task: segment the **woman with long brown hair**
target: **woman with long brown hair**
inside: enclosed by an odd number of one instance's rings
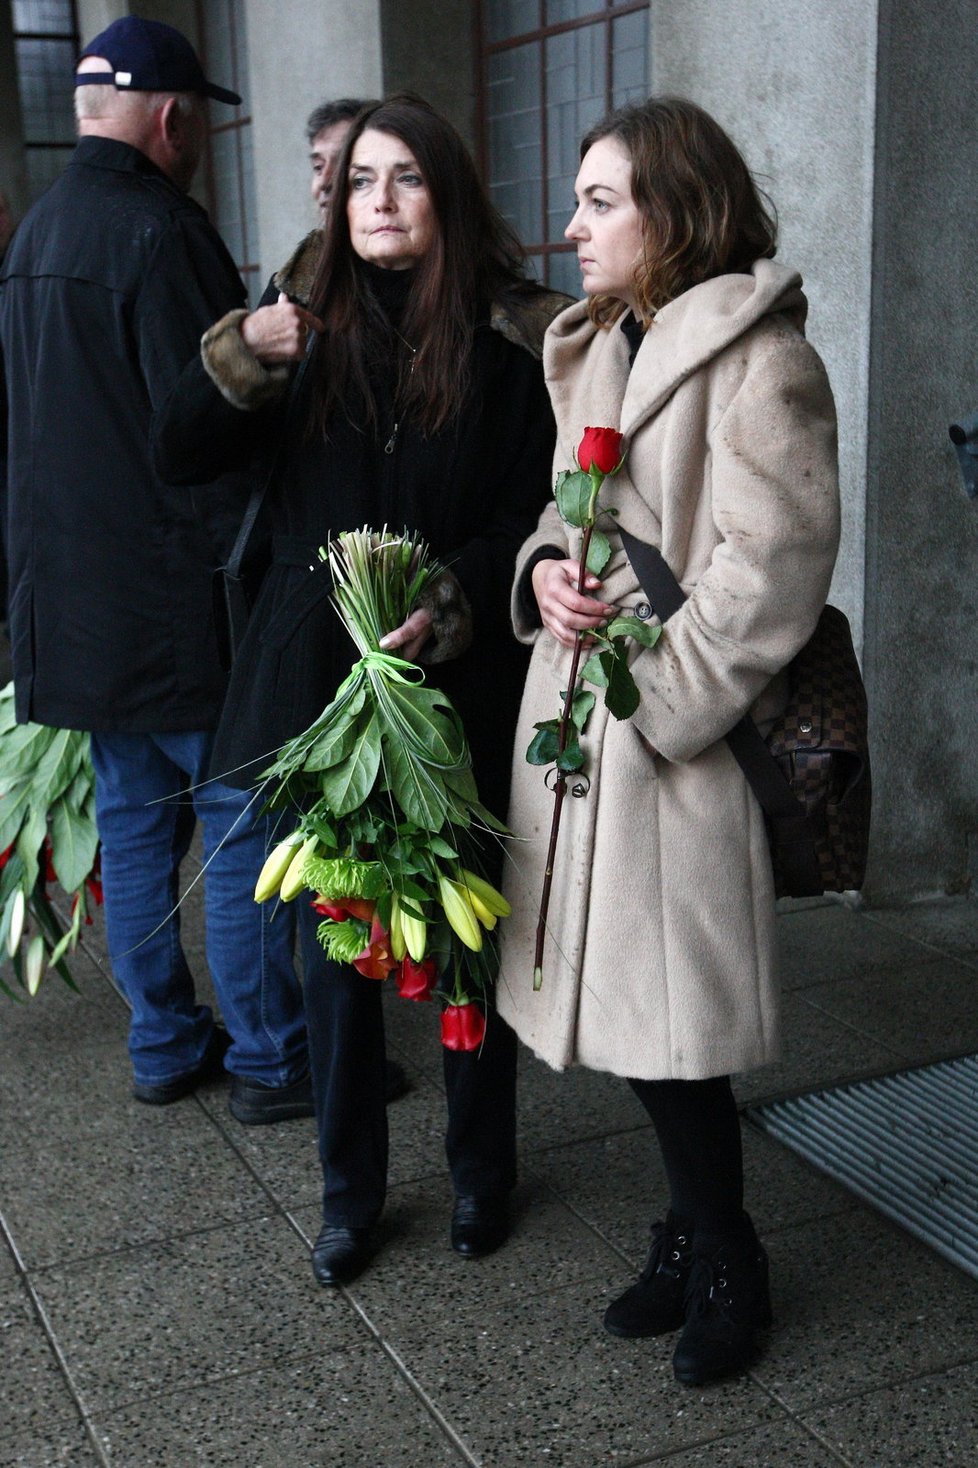
[[[508,626],[508,597],[518,545],[535,523],[548,492],[554,427],[539,360],[544,327],[566,300],[533,287],[522,275],[520,247],[485,195],[464,145],[449,124],[420,99],[405,94],[367,107],[353,123],[338,165],[327,227],[303,240],[258,311],[232,313],[205,335],[201,364],[190,367],[160,426],[155,446],[164,472],[174,482],[194,482],[235,465],[263,465],[269,484],[253,549],[260,587],[235,665],[212,765],[234,781],[252,780],[274,750],[313,721],[349,670],[354,651],[329,602],[330,578],[316,551],[331,535],[361,525],[403,527],[425,540],[450,571],[436,583],[430,600],[384,640],[402,656],[438,665],[437,680],[465,722],[482,800],[504,815],[509,785],[509,752],[527,660]],[[386,1186],[385,1052],[380,986],[348,966],[328,961],[316,938],[317,915],[302,902],[299,916],[314,1097],[324,1178],[323,1227],[312,1256],[316,1278],[329,1286],[353,1280],[370,1259]],[[492,1013],[480,1052],[444,1052],[449,1123],[446,1144],[455,1193],[451,1240],[458,1253],[477,1256],[500,1246],[508,1233],[507,1198],[515,1177],[515,1040],[507,1027]],[[498,875],[498,854],[486,851],[487,866]]]
[[[618,1336],[643,1337],[681,1331],[672,1360],[678,1380],[698,1385],[745,1369],[770,1318],[767,1256],[744,1209],[740,1129],[730,1076],[777,1058],[779,1031],[772,872],[762,813],[723,736],[748,710],[761,725],[784,707],[782,669],[811,634],[826,596],[837,547],[839,520],[834,407],[824,368],[802,333],[807,307],[798,274],[775,263],[775,222],[735,145],[711,117],[688,100],[653,98],[610,115],[584,138],[568,239],[576,243],[587,300],[561,314],[548,332],[543,360],[558,425],[557,466],[569,469],[586,426],[601,425],[623,433],[623,466],[601,491],[612,559],[579,590],[581,540],[550,506],[520,553],[513,610],[518,633],[534,650],[517,736],[511,823],[524,837],[499,983],[499,1009],[524,1041],[558,1069],[576,1062],[626,1077],[655,1126],[670,1194],[642,1274],[605,1312],[605,1327]],[[648,619],[653,608],[622,546],[618,527],[659,550],[687,598],[667,620],[657,646],[637,650],[631,668],[640,696],[634,717],[619,722],[598,699],[584,734],[590,782],[585,798],[564,802],[541,986],[534,990],[532,956],[554,797],[522,757],[536,726],[556,713],[576,639],[624,610]]]

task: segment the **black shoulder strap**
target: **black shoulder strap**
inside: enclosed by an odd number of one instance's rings
[[[310,332],[310,341],[306,354],[295,373],[289,386],[289,394],[278,444],[268,472],[253,488],[238,532],[224,569],[228,578],[236,578],[240,576],[243,559],[262,505],[279,465],[293,419],[299,388],[310,359],[314,342],[314,334]]]
[[[788,889],[795,895],[820,895],[824,888],[805,812],[749,715],[744,715],[725,736],[729,747],[760,805],[770,826]],[[619,527],[623,546],[641,585],[663,624],[685,601],[685,594],[659,550]]]

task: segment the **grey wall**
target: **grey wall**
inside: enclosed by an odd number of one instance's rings
[[[378,95],[382,88],[380,0],[291,0],[287,7],[274,6],[266,0],[245,0],[253,129],[260,260],[266,277],[288,257],[300,237],[318,221],[309,193],[309,173],[304,128],[307,115],[318,102],[329,97]],[[283,29],[283,10],[287,8],[287,22]]]
[[[946,426],[958,413],[978,410],[978,305],[974,213],[978,180],[973,88],[978,71],[978,28],[973,0],[933,0],[917,7],[886,0],[882,5],[870,422],[872,441],[869,488],[866,662],[877,751],[875,812],[877,861],[871,891],[885,895],[961,889],[968,879],[968,833],[978,831],[978,629],[975,567],[978,560],[978,507],[962,495]]]
[[[407,88],[419,93],[453,123],[472,148],[475,144],[474,28],[470,5],[451,0],[382,0],[384,92]]]

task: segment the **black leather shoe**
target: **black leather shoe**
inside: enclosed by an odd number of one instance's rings
[[[312,1250],[312,1268],[316,1280],[323,1286],[337,1286],[350,1283],[362,1273],[372,1257],[371,1232],[370,1227],[352,1227],[324,1224]]]
[[[647,1338],[677,1330],[683,1326],[685,1318],[684,1302],[693,1260],[690,1230],[669,1213],[664,1221],[656,1221],[652,1227],[652,1242],[646,1265],[637,1281],[609,1305],[604,1316],[604,1327],[614,1335],[626,1338]]]
[[[768,1257],[748,1221],[746,1234],[705,1252],[696,1244],[686,1303],[686,1324],[672,1357],[675,1378],[684,1385],[701,1386],[746,1371],[759,1352],[758,1334],[771,1324]]]
[[[302,1076],[285,1086],[273,1087],[255,1079],[233,1076],[228,1109],[237,1121],[246,1125],[265,1125],[313,1115],[314,1110],[310,1075],[308,1071]]]
[[[410,1083],[404,1068],[397,1062],[387,1058],[386,1065],[385,1094],[385,1103],[389,1104],[401,1098],[410,1090]]]
[[[148,1105],[162,1106],[170,1104],[192,1093],[200,1085],[222,1075],[224,1056],[231,1043],[229,1034],[222,1026],[214,1025],[201,1061],[194,1070],[162,1083],[148,1083],[134,1082],[132,1092],[136,1100]]]
[[[451,1223],[451,1243],[454,1250],[463,1256],[473,1258],[491,1254],[507,1241],[510,1229],[508,1203],[505,1196],[494,1195],[483,1197],[456,1196]]]

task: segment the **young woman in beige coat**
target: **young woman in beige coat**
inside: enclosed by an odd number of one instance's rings
[[[670,1187],[669,1210],[653,1227],[652,1249],[643,1275],[606,1310],[605,1325],[618,1336],[652,1336],[683,1329],[672,1360],[678,1380],[697,1385],[745,1369],[770,1318],[766,1255],[743,1208],[741,1141],[729,1074],[770,1062],[779,1052],[772,875],[761,811],[722,737],[748,709],[763,726],[785,695],[780,672],[811,634],[827,593],[839,537],[835,414],[824,368],[802,333],[806,307],[798,274],[773,262],[777,230],[735,145],[709,116],[689,101],[652,99],[613,114],[584,138],[569,240],[576,241],[587,300],[561,313],[546,335],[545,369],[558,426],[556,469],[570,468],[586,425],[618,428],[624,433],[624,465],[600,496],[621,515],[601,522],[615,550],[600,582],[591,575],[578,594],[580,532],[568,530],[552,505],[521,552],[513,603],[517,634],[535,644],[517,738],[511,824],[528,841],[515,849],[514,914],[505,934],[498,1009],[526,1043],[557,1069],[576,1063],[626,1076],[654,1122]],[[554,797],[523,756],[536,723],[558,713],[575,639],[620,610],[649,614],[645,596],[615,534],[616,523],[660,549],[689,599],[668,621],[657,647],[637,651],[631,668],[642,698],[630,721],[610,719],[600,697],[586,729],[588,794],[564,803],[541,988],[534,992],[532,953]]]

